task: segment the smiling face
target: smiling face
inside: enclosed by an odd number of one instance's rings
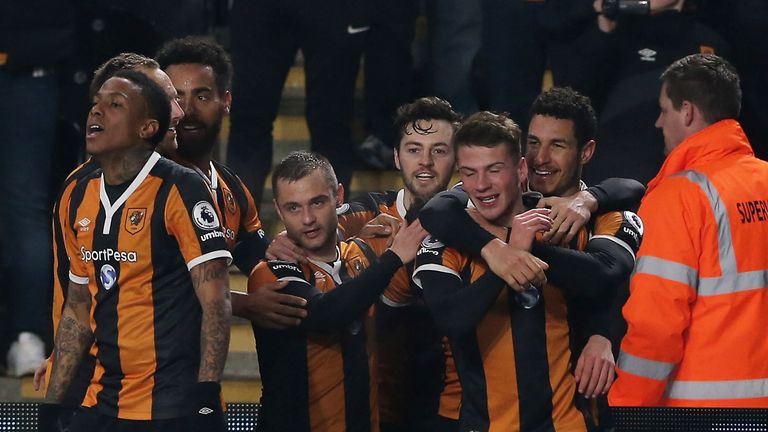
[[[335,191],[330,185],[320,169],[316,169],[310,174],[300,179],[293,181],[282,179],[277,180],[277,186],[275,202],[276,209],[285,226],[288,237],[308,252],[311,257],[324,257],[336,251],[338,219],[335,209],[343,203],[343,191],[339,186]]]
[[[525,157],[529,167],[528,178],[531,189],[540,192],[545,196],[568,196],[579,191],[582,168],[591,158],[595,147],[595,141],[588,141],[580,151],[575,134],[573,120],[563,119],[545,115],[533,115],[529,125]]]
[[[506,145],[500,144],[490,148],[481,146],[469,145],[459,147],[457,154],[458,167],[464,189],[483,218],[497,226],[509,226],[513,217],[522,210],[521,188],[520,180],[526,178],[527,168],[524,158],[516,159],[512,157]]]
[[[146,102],[138,86],[125,78],[114,77],[107,80],[93,97],[93,104],[88,115],[86,129],[86,149],[88,153],[97,156],[124,149],[137,145],[150,136],[144,130],[148,121]]]
[[[227,92],[221,93],[216,84],[216,79],[212,66],[197,63],[172,64],[165,69],[178,93],[185,115],[178,128],[179,153],[182,157],[193,160],[211,152],[220,132],[223,119],[228,111],[231,103],[231,94]]]
[[[453,149],[450,143],[453,135],[453,127],[448,121],[442,120],[423,119],[407,125],[402,138],[395,153],[395,164],[400,171],[406,190],[408,205],[411,197],[416,197],[426,201],[439,192],[445,190],[451,177],[454,168],[455,160]]]

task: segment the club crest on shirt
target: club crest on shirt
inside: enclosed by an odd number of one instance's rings
[[[217,229],[220,225],[218,216],[212,204],[206,201],[198,201],[193,208],[193,221],[200,229],[209,230]]]
[[[130,208],[127,209],[124,227],[130,234],[134,235],[141,231],[145,225],[145,221],[147,209],[145,208]]]
[[[226,189],[224,189],[224,198],[225,204],[227,211],[231,213],[231,214],[235,214],[237,209],[235,200],[233,195],[230,190]]]

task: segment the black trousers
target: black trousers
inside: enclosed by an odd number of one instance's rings
[[[241,177],[252,192],[258,204],[261,199],[265,180],[271,168],[272,158],[272,125],[277,115],[284,82],[298,50],[302,49],[306,79],[306,116],[311,138],[312,149],[326,156],[334,167],[340,181],[347,190],[356,161],[353,151],[351,127],[355,81],[365,40],[370,29],[368,0],[236,0],[233,5],[231,21],[232,53],[234,72],[230,139],[228,149],[228,163]]]
[[[120,419],[103,415],[98,412],[95,408],[89,408],[81,407],[71,420],[69,432],[188,432],[192,426],[188,420],[184,418],[177,419],[157,420],[153,420],[145,421]]]

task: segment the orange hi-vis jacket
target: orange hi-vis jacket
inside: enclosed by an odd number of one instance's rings
[[[608,397],[612,406],[735,407],[768,407],[768,201],[768,163],[755,158],[751,147],[739,124],[733,120],[723,120],[689,137],[670,153],[656,178],[651,181],[638,213],[644,222],[645,233],[630,287],[631,295],[623,310],[629,329],[622,342],[618,365],[618,377]]]

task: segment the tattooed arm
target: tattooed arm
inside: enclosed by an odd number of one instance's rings
[[[203,312],[201,331],[201,357],[198,382],[220,382],[222,375],[229,347],[231,316],[231,308],[228,272],[226,259],[221,258],[204,262],[194,267],[190,271],[193,284]]]
[[[48,403],[60,403],[72,380],[85,353],[92,343],[93,337],[90,320],[91,296],[87,285],[79,284],[69,281],[68,294],[56,335],[55,342],[53,368],[45,400]]]

